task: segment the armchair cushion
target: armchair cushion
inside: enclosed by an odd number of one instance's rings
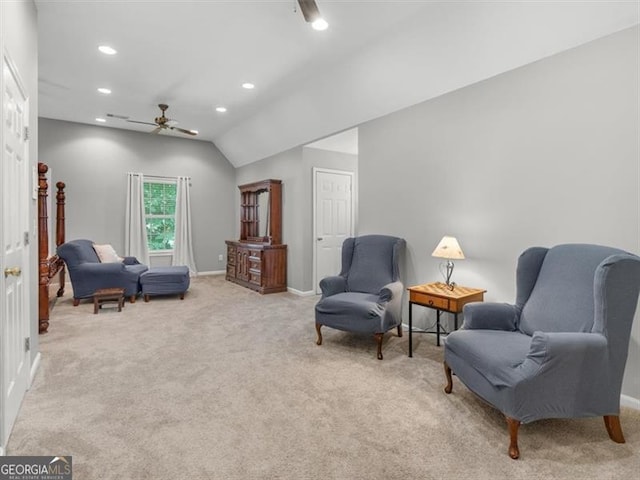
[[[122,262],[123,258],[118,255],[112,245],[108,244],[99,245],[97,244],[93,244],[93,247],[101,263],[111,263]]]

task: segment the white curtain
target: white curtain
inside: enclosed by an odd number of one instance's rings
[[[137,257],[138,261],[146,265],[150,265],[146,227],[143,195],[144,189],[144,179],[142,174],[138,173],[127,173],[127,192],[126,205],[125,228],[125,255]]]
[[[172,261],[172,265],[187,265],[192,276],[197,274],[193,252],[190,194],[190,178],[181,176],[177,178],[176,201],[175,226],[175,240]]]

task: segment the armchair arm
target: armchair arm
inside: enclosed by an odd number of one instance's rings
[[[96,275],[115,274],[119,274],[125,272],[126,270],[123,263],[115,262],[110,263],[84,263],[80,265],[76,266],[76,270],[83,273],[81,274]]]
[[[379,297],[381,302],[388,302],[392,300],[392,299],[401,298],[403,293],[403,284],[399,281],[395,281],[397,282],[392,282],[382,287],[379,293]]]
[[[345,277],[339,276],[330,276],[322,279],[319,284],[322,291],[322,296],[326,297],[341,293],[346,291],[346,281]]]
[[[467,304],[463,308],[464,322],[462,328],[470,330],[473,329],[481,329],[511,331],[516,330],[518,317],[518,311],[515,306],[508,303],[476,302]]]
[[[130,256],[125,256],[122,263],[125,265],[136,265],[140,264],[136,257]]]
[[[554,391],[559,389],[565,392],[582,393],[593,390],[595,378],[603,385],[607,382],[609,366],[607,358],[607,340],[603,335],[596,333],[570,332],[544,332],[536,331],[532,337],[528,353],[522,362],[511,365],[507,368],[492,369],[483,372],[495,387],[513,387],[519,384],[523,387],[535,390]]]
[[[598,378],[600,372],[608,366],[607,356],[608,346],[606,337],[600,333],[570,332],[542,332],[536,331],[532,338],[529,352],[523,363],[518,368],[519,374],[525,377],[542,374],[546,371],[556,375],[561,372],[566,382],[577,383],[588,372],[589,381],[594,378]]]

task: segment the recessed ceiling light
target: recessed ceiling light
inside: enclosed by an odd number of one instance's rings
[[[113,55],[117,54],[117,51],[113,48],[109,46],[105,45],[102,45],[98,47],[99,51],[107,55]]]
[[[318,18],[318,19],[312,22],[312,28],[318,31],[323,31],[327,29],[329,25],[323,18]]]
[[[98,117],[99,118],[95,118],[95,121],[101,123],[106,123],[106,119]]]
[[[217,106],[215,110],[220,113],[224,113],[228,110],[226,109],[228,108],[221,106],[218,107]]]
[[[247,82],[242,84],[242,87],[246,89],[254,89],[255,87],[256,86],[252,83]]]
[[[96,90],[100,93],[107,95],[112,93],[110,89],[102,87],[100,88],[99,88]]]

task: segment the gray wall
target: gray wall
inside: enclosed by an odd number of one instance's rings
[[[30,130],[29,153],[29,163],[33,168],[38,162],[38,75],[37,12],[33,0],[21,0],[12,2],[0,1],[0,52],[7,51],[18,70],[29,100],[29,124]],[[30,262],[28,276],[30,303],[30,314],[31,360],[34,360],[38,352],[38,295],[37,208],[36,200],[31,200],[29,207],[29,215],[31,220],[29,228],[31,241],[30,246]],[[4,201],[10,200],[5,197]]]
[[[357,156],[304,147],[297,147],[260,161],[236,169],[236,181],[237,185],[273,178],[283,180],[283,243],[288,244],[288,286],[297,290],[305,292],[312,290],[312,258],[313,254],[312,229],[312,168],[317,167],[329,168],[357,172]],[[236,188],[236,233],[233,238],[239,238],[239,207],[240,199],[239,192]]]
[[[406,283],[410,285],[439,280],[438,261],[430,256],[440,238],[447,233],[457,237],[467,258],[456,262],[454,280],[460,284],[488,289],[485,299],[512,302],[515,297],[515,268],[518,255],[528,246],[577,242],[605,244],[640,254],[639,221],[639,105],[638,101],[639,29],[635,27],[362,125],[359,131],[359,233],[387,233],[405,237],[408,243]],[[631,341],[623,393],[640,400],[640,321],[637,313]],[[422,312],[417,323],[425,326],[433,321],[433,314]]]
[[[66,205],[66,239],[86,238],[102,243],[111,243],[118,252],[124,252],[124,221],[126,198],[126,172],[139,172],[149,175],[174,176],[191,176],[191,196],[195,262],[199,271],[225,271],[225,262],[218,260],[218,254],[226,254],[224,240],[232,236],[234,229],[234,207],[232,203],[235,178],[234,168],[212,143],[180,138],[40,118],[40,161],[51,166],[54,182],[62,181],[66,183],[67,200]]]

